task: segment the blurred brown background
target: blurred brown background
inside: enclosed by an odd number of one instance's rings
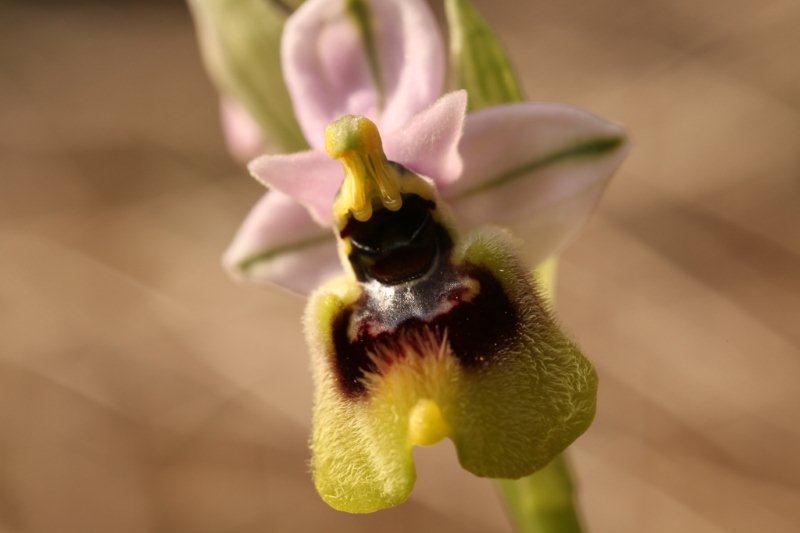
[[[0,25],[0,530],[21,532],[508,531],[500,502],[489,483],[459,471],[449,443],[418,452],[419,485],[408,505],[359,518],[330,511],[316,496],[305,465],[311,389],[299,319],[303,301],[278,291],[235,286],[220,269],[219,256],[260,189],[226,154],[219,129],[216,98],[201,67],[187,10],[180,2],[4,2]],[[636,147],[588,227],[563,258],[559,289],[562,320],[594,360],[602,377],[597,423],[571,448],[590,532],[788,532],[800,529],[800,100],[800,2],[780,0],[505,2],[484,0],[476,4],[503,36],[533,99],[575,103],[629,127]]]

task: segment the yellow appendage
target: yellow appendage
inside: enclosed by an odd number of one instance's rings
[[[327,152],[330,157],[341,161],[345,171],[345,178],[340,192],[334,204],[334,216],[340,224],[345,223],[348,212],[352,214],[355,219],[364,222],[371,218],[373,210],[373,202],[380,202],[384,208],[395,211],[402,207],[402,195],[400,178],[396,170],[390,165],[383,151],[380,135],[374,123],[362,116],[347,115],[333,122],[326,128],[325,139]]]
[[[412,410],[409,416],[408,438],[411,445],[429,446],[437,443],[451,434],[451,429],[443,418],[440,408],[433,400],[427,399],[420,399]]]

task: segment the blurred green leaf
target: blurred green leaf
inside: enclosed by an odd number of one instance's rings
[[[188,0],[195,21],[202,54],[206,67],[219,92],[242,104],[261,128],[266,139],[284,151],[302,150],[308,146],[294,115],[292,105],[282,77],[280,61],[280,44],[283,25],[291,10],[286,2],[266,0]]]
[[[446,13],[449,27],[451,63],[454,84],[459,88],[467,90],[469,97],[469,109],[472,111],[499,104],[523,101],[525,99],[520,84],[503,47],[487,23],[475,9],[469,0],[446,0]]]

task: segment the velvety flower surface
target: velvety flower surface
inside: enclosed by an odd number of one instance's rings
[[[461,465],[478,476],[516,478],[528,475],[547,464],[589,426],[595,413],[596,378],[593,367],[557,327],[509,236],[505,231],[480,229],[462,238],[432,181],[386,159],[375,125],[363,117],[347,116],[330,125],[326,150],[345,165],[345,180],[334,200],[331,214],[345,274],[323,285],[309,300],[306,313],[306,332],[312,356],[316,390],[312,444],[314,481],[321,496],[335,508],[351,512],[368,512],[401,503],[409,496],[416,478],[411,447],[432,444],[446,437],[453,439]]]
[[[576,233],[598,201],[612,173],[626,156],[627,144],[622,128],[572,106],[526,102],[493,107],[465,115],[466,95],[460,91],[441,96],[444,77],[444,50],[435,20],[424,2],[417,0],[374,0],[368,3],[339,0],[307,0],[287,21],[282,39],[282,68],[297,117],[311,150],[285,155],[265,155],[251,162],[250,172],[271,189],[250,213],[224,257],[224,264],[236,277],[251,281],[276,283],[305,294],[340,270],[334,238],[330,231],[332,203],[343,178],[340,166],[322,153],[325,125],[343,115],[354,114],[369,117],[381,132],[388,159],[432,180],[453,210],[461,228],[467,230],[489,223],[502,225],[524,240],[523,257],[534,265],[556,252]],[[235,147],[248,147],[244,126],[228,135]]]
[[[475,303],[475,313],[486,313],[504,303],[505,323],[472,326],[494,329],[500,335],[483,337],[499,344],[476,355],[464,341],[450,342],[464,331],[452,325],[446,336],[432,328],[408,329],[382,347],[375,347],[358,378],[363,387],[353,390],[342,386],[342,367],[338,358],[355,355],[336,344],[336,328],[360,298],[334,282],[316,293],[309,306],[307,320],[316,379],[314,431],[312,443],[315,482],[322,497],[335,508],[351,512],[368,512],[399,504],[409,496],[416,478],[411,446],[433,444],[445,436],[453,439],[461,466],[477,475],[496,478],[520,478],[545,465],[589,427],[595,413],[596,376],[590,363],[560,331],[536,293],[526,271],[507,235],[482,231],[462,242],[454,259],[456,266],[484,274],[481,280],[484,299]],[[489,344],[476,338],[476,344]]]

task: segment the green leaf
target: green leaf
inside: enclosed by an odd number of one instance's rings
[[[506,103],[519,102],[525,99],[521,86],[505,51],[489,26],[468,0],[446,0],[446,12],[450,33],[450,49],[452,73],[456,87],[466,89],[469,95],[469,110],[473,111],[494,105]]]
[[[260,127],[266,139],[286,152],[304,149],[308,146],[294,115],[291,101],[283,80],[280,63],[280,41],[284,22],[291,11],[286,3],[278,1],[256,0],[188,0],[196,24],[202,55],[209,74],[219,91],[243,105]]]

